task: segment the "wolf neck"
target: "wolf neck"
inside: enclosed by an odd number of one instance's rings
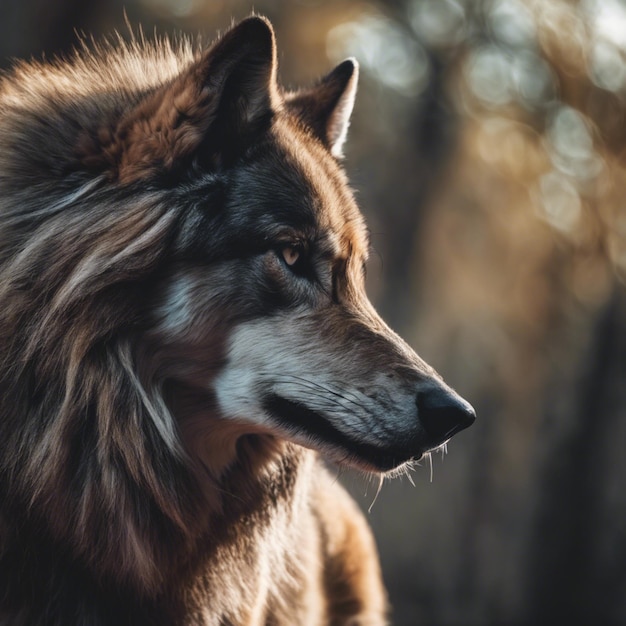
[[[177,579],[166,582],[166,588],[179,589],[175,597],[158,598],[156,602],[183,604],[182,612],[188,614],[210,609],[212,616],[224,616],[224,623],[247,623],[246,610],[261,603],[270,605],[283,603],[284,599],[263,597],[268,593],[264,582],[271,576],[285,576],[285,580],[278,580],[275,587],[288,597],[297,597],[301,592],[297,585],[315,568],[305,560],[309,552],[310,497],[314,472],[310,471],[317,457],[315,452],[266,436],[244,435],[236,442],[237,459],[214,485],[216,500],[207,500],[208,516],[205,535],[197,542],[193,559],[174,575]],[[272,573],[272,563],[285,562],[291,564],[281,573]],[[301,546],[302,555],[286,551],[286,546]],[[224,589],[230,589],[233,594],[224,594]],[[214,593],[214,589],[221,590],[219,594]]]
[[[3,534],[10,526],[0,517],[0,538],[5,548],[0,553],[0,579],[15,582],[15,593],[11,593],[13,583],[9,581],[9,593],[0,600],[0,622],[21,624],[40,623],[43,615],[50,616],[49,624],[131,624],[135,626],[169,624],[171,615],[205,611],[208,605],[215,615],[237,615],[241,606],[252,606],[259,592],[258,583],[268,572],[273,559],[293,561],[293,571],[299,570],[298,555],[284,554],[284,545],[294,544],[283,539],[292,535],[302,543],[302,520],[307,518],[310,489],[307,467],[315,461],[315,453],[290,444],[284,444],[281,455],[269,454],[264,445],[270,443],[252,436],[240,439],[238,459],[224,475],[218,487],[222,496],[207,510],[205,532],[194,538],[189,537],[184,556],[177,563],[165,562],[159,556],[161,546],[168,541],[168,535],[144,537],[155,562],[161,568],[162,580],[158,589],[144,590],[140,581],[127,580],[124,588],[113,587],[104,580],[99,580],[62,548],[37,551],[40,542],[35,532],[23,532],[13,536]],[[237,589],[232,597],[213,596],[212,587]],[[42,590],[36,597],[22,597],[25,579],[29,588]],[[250,465],[257,467],[256,479],[251,477]],[[288,588],[294,582],[286,579],[282,588]],[[23,557],[33,553],[32,561]],[[118,553],[118,560],[125,559],[124,555]],[[211,582],[214,576],[220,577],[219,581]],[[115,606],[111,605],[111,598],[116,598]],[[232,580],[225,581],[224,576],[231,576]]]
[[[207,501],[209,513],[209,528],[212,538],[217,534],[213,516],[221,518],[225,527],[229,527],[241,521],[247,523],[248,518],[254,518],[255,522],[263,524],[263,517],[274,517],[277,509],[294,516],[300,504],[299,500],[294,500],[297,494],[308,493],[308,485],[302,483],[308,480],[308,473],[302,470],[311,463],[316,456],[314,452],[293,444],[278,440],[268,435],[243,435],[236,443],[237,459],[223,474],[220,480],[214,483],[215,490],[219,490],[219,502]]]
[[[180,588],[188,602],[184,609],[187,614],[194,612],[200,613],[210,607],[211,623],[255,624],[270,623],[272,615],[279,614],[287,607],[308,605],[306,590],[320,584],[318,538],[315,518],[311,508],[312,493],[315,488],[315,473],[311,467],[317,460],[317,453],[292,444],[282,444],[283,452],[255,469],[257,476],[252,482],[250,465],[260,463],[259,450],[269,442],[253,436],[239,441],[240,456],[237,462],[221,481],[223,512],[217,512],[210,523],[210,535],[199,556],[192,576]],[[267,611],[265,618],[261,618],[253,607]],[[321,605],[307,608],[315,614],[321,610]],[[275,568],[275,563],[285,563],[286,567]],[[193,605],[193,598],[198,598],[198,606]]]

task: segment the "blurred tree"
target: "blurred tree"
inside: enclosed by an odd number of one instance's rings
[[[576,394],[565,415],[555,415],[560,409],[549,402],[545,410],[547,426],[543,433],[549,438],[549,422],[561,422],[561,427],[554,435],[550,451],[541,468],[542,489],[538,493],[538,506],[530,544],[528,622],[536,624],[550,624],[564,620],[569,624],[620,623],[624,616],[624,595],[626,579],[626,542],[624,538],[625,504],[612,503],[607,493],[606,478],[613,470],[610,456],[605,455],[611,440],[619,431],[626,400],[623,386],[626,358],[626,294],[617,289],[595,321],[589,351],[577,374]]]

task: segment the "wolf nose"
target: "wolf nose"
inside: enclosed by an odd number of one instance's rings
[[[474,422],[476,415],[472,406],[458,395],[451,391],[443,389],[432,389],[418,394],[417,400],[418,414],[419,419],[427,435],[429,444],[436,446],[446,441],[456,433],[468,427]]]

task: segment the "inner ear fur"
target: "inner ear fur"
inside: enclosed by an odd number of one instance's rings
[[[314,86],[288,95],[285,100],[286,108],[311,130],[322,141],[335,157],[341,158],[343,146],[346,138],[357,89],[359,66],[355,59],[351,58],[344,61],[337,66]]]
[[[255,16],[241,22],[228,31],[176,78],[149,95],[122,117],[112,130],[100,131],[89,146],[83,146],[88,166],[103,160],[120,183],[128,183],[171,170],[178,160],[193,154],[203,142],[229,143],[218,148],[227,150],[270,118],[279,100],[276,78],[277,65],[275,37],[270,23],[264,18]]]

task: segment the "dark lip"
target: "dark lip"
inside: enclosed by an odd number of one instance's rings
[[[410,461],[417,461],[429,450],[425,447],[418,445],[416,441],[409,441],[410,446],[395,447],[381,446],[355,441],[334,427],[330,421],[321,414],[313,411],[301,403],[287,399],[276,394],[268,394],[263,401],[263,408],[269,414],[279,427],[287,432],[305,433],[310,437],[321,441],[341,450],[345,454],[338,462],[375,471],[384,472],[393,470]]]

